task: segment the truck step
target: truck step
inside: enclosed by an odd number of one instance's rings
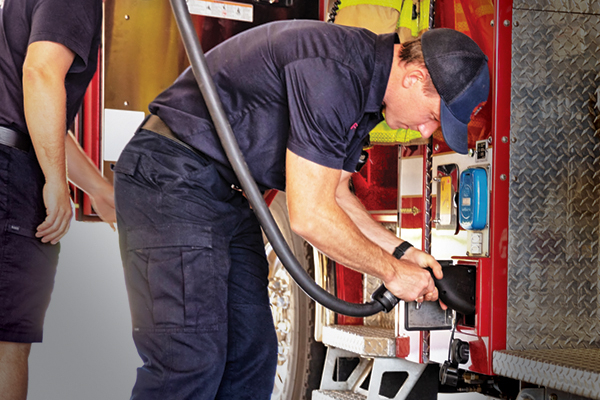
[[[323,327],[322,340],[323,344],[345,350],[366,357],[396,357],[396,346],[394,330],[383,328],[366,326],[338,325],[332,325]]]
[[[505,376],[588,398],[600,400],[600,348],[589,348],[587,349],[549,349],[527,350],[511,350],[495,351],[493,355],[493,363],[494,373]]]
[[[327,390],[315,390],[312,394],[312,400],[366,400],[368,397],[351,391]]]

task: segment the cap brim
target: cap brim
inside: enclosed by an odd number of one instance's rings
[[[442,98],[440,108],[441,129],[445,141],[452,150],[460,154],[467,154],[468,150],[468,125],[455,118],[445,103]]]

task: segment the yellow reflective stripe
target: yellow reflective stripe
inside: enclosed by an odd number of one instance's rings
[[[402,4],[402,0],[343,0],[338,7],[338,11],[346,7],[351,6],[361,5],[365,4],[374,5],[387,7],[395,9],[399,12],[401,12]]]
[[[431,8],[430,4],[430,0],[422,0],[420,4],[419,23],[419,35],[429,29],[430,9]]]
[[[464,10],[461,3],[455,3],[455,25],[454,29],[460,32],[464,33],[468,35],[470,31],[469,27]]]
[[[398,28],[405,28],[410,29],[412,37],[416,38],[425,31],[429,29],[430,5],[430,0],[422,0],[418,1],[412,0],[404,0],[400,17],[398,24]],[[418,16],[414,21],[412,18],[413,4],[417,4]]]
[[[492,4],[483,4],[480,6],[475,8],[474,12],[475,16],[479,18],[485,16],[494,14],[494,8]]]
[[[417,21],[413,21],[412,17],[413,11],[413,0],[405,0],[402,5],[402,9],[400,12],[400,17],[398,23],[398,28],[406,28],[411,30],[411,36],[416,36],[415,31],[418,32],[418,28],[414,26],[419,22]]]
[[[420,132],[407,129],[399,129],[395,130],[389,127],[384,120],[377,125],[369,134],[371,144],[375,145],[378,144],[394,144],[407,143],[412,140],[421,138]]]

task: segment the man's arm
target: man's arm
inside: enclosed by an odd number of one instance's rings
[[[69,133],[66,140],[66,151],[68,170],[68,177],[70,181],[89,195],[94,209],[100,218],[109,224],[114,231],[114,224],[116,221],[113,186],[101,175],[99,171],[80,146],[73,135]]]
[[[336,193],[336,201],[358,227],[364,235],[391,254],[402,241],[390,231],[374,220],[357,197],[349,191],[349,181],[352,175],[350,172],[342,171],[340,181]],[[443,276],[440,264],[430,255],[411,246],[405,253],[401,259],[413,262],[422,268],[431,267],[438,279],[442,279]]]
[[[288,150],[286,160],[286,190],[291,227],[294,231],[330,257],[346,266],[381,279],[392,293],[403,300],[411,301],[421,297],[429,301],[437,300],[437,290],[429,273],[413,263],[405,260],[397,260],[388,252],[365,236],[345,211],[341,208],[336,199],[336,194],[342,178],[341,171],[321,166],[298,156]]]
[[[43,195],[47,216],[43,223],[38,226],[36,235],[42,242],[56,244],[68,231],[72,213],[66,175],[65,145],[66,123],[66,102],[65,77],[75,57],[74,53],[66,47],[55,42],[39,41],[29,45],[23,68],[23,89],[25,118],[35,151],[46,181],[43,190]]]

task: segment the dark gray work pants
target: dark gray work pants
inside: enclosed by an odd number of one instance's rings
[[[211,162],[176,143],[152,132],[140,130],[126,147],[115,168],[115,192],[120,244],[132,316],[134,341],[144,364],[139,368],[131,399],[142,400],[190,399],[269,399],[272,391],[277,361],[277,341],[267,295],[268,267],[259,225],[245,198],[222,179]]]

